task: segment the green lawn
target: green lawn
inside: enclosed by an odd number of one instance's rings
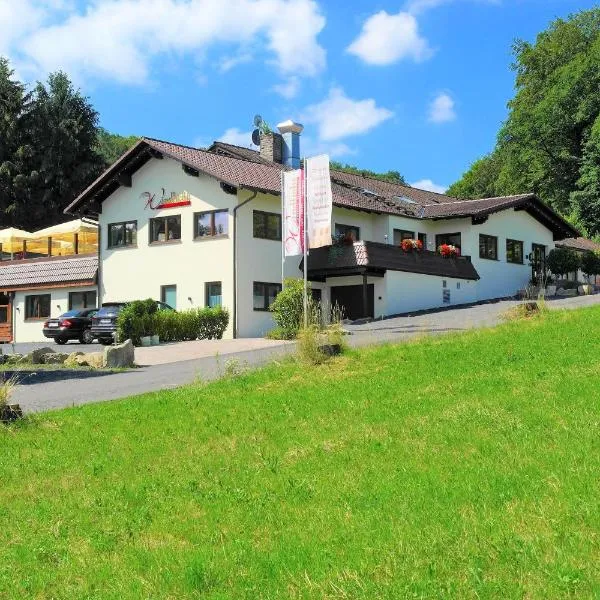
[[[220,382],[51,413],[0,432],[0,598],[73,599],[414,598],[517,598],[600,597],[600,307],[509,323],[493,330],[421,340],[411,344],[360,350],[314,369],[289,363]]]

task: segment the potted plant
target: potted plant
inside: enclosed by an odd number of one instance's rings
[[[445,258],[454,258],[460,256],[460,252],[459,248],[453,245],[449,244],[441,244],[438,249],[440,255]]]
[[[407,239],[403,239],[400,245],[404,252],[412,252],[413,250],[420,251],[423,249],[423,244],[421,240]]]
[[[144,348],[152,345],[152,341],[153,329],[154,322],[153,315],[146,313],[141,316],[142,326],[142,334],[140,338],[141,344]]]

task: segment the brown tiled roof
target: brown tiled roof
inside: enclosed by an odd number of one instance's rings
[[[555,242],[556,247],[564,247],[569,248],[580,251],[600,251],[600,244],[597,243],[589,239],[582,237],[575,238],[568,238]]]
[[[423,274],[444,277],[473,280],[479,279],[479,275],[471,262],[466,258],[445,258],[438,254],[429,251],[413,252],[405,252],[397,246],[367,241],[360,241],[350,245],[330,246],[311,250],[308,259],[308,276],[313,279],[354,274],[367,270],[382,272],[389,270]],[[300,269],[304,266],[301,260]]]
[[[556,236],[563,237],[577,234],[576,230],[532,194],[474,200],[464,200],[400,184],[388,182],[356,174],[331,170],[333,205],[351,209],[429,219],[453,218],[484,215],[511,207],[525,207],[537,218],[543,217],[543,222],[550,225]],[[153,156],[167,156],[185,165],[215,178],[234,187],[252,189],[280,195],[281,170],[288,168],[262,158],[257,151],[216,141],[207,151],[151,138],[142,138],[136,145],[107,170],[73,202],[64,211],[68,213],[73,212],[90,202],[100,203],[119,187],[118,177],[121,172],[129,176]]]
[[[79,282],[87,284],[95,281],[98,267],[98,255],[85,256],[49,259],[45,260],[39,259],[28,261],[10,261],[0,262],[0,289],[26,288],[32,286],[39,286],[43,284],[54,285],[63,283],[70,284]]]

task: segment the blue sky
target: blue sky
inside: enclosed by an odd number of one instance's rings
[[[472,161],[492,149],[497,129],[507,114],[506,103],[513,94],[514,75],[510,69],[512,41],[516,38],[531,40],[554,19],[596,5],[589,0],[409,0],[405,1],[271,0],[0,0],[0,54],[8,55],[21,78],[31,82],[60,67],[68,73],[100,112],[102,126],[113,132],[151,136],[191,145],[205,145],[217,138],[248,145],[253,115],[259,113],[272,125],[290,118],[304,123],[303,146],[304,153],[329,152],[333,158],[375,170],[398,170],[412,183],[440,190],[459,178]]]

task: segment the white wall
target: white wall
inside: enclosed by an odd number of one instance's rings
[[[152,159],[133,175],[132,188],[121,187],[104,202],[100,216],[101,236],[101,301],[125,301],[148,298],[161,299],[161,286],[177,285],[177,310],[205,306],[205,282],[222,281],[223,305],[233,313],[233,208],[237,203],[237,198],[222,191],[217,180],[201,174],[197,177],[186,175],[178,162],[165,158],[161,160]],[[229,209],[228,236],[193,240],[194,213],[214,209]],[[181,242],[149,245],[149,218],[181,215]],[[137,247],[108,249],[107,224],[131,220],[137,220]],[[141,194],[147,191],[161,195],[161,188],[165,188],[167,194],[188,191],[191,197],[191,206],[153,210],[146,208]],[[232,321],[225,335],[232,337]]]
[[[13,338],[15,343],[28,342],[34,342],[51,341],[44,337],[42,332],[44,323],[47,318],[37,319],[25,320],[25,297],[29,295],[34,295],[51,294],[51,318],[57,317],[69,310],[69,293],[74,292],[93,291],[97,289],[93,286],[91,287],[68,287],[56,289],[40,289],[25,291],[18,291],[15,293],[13,313]]]

